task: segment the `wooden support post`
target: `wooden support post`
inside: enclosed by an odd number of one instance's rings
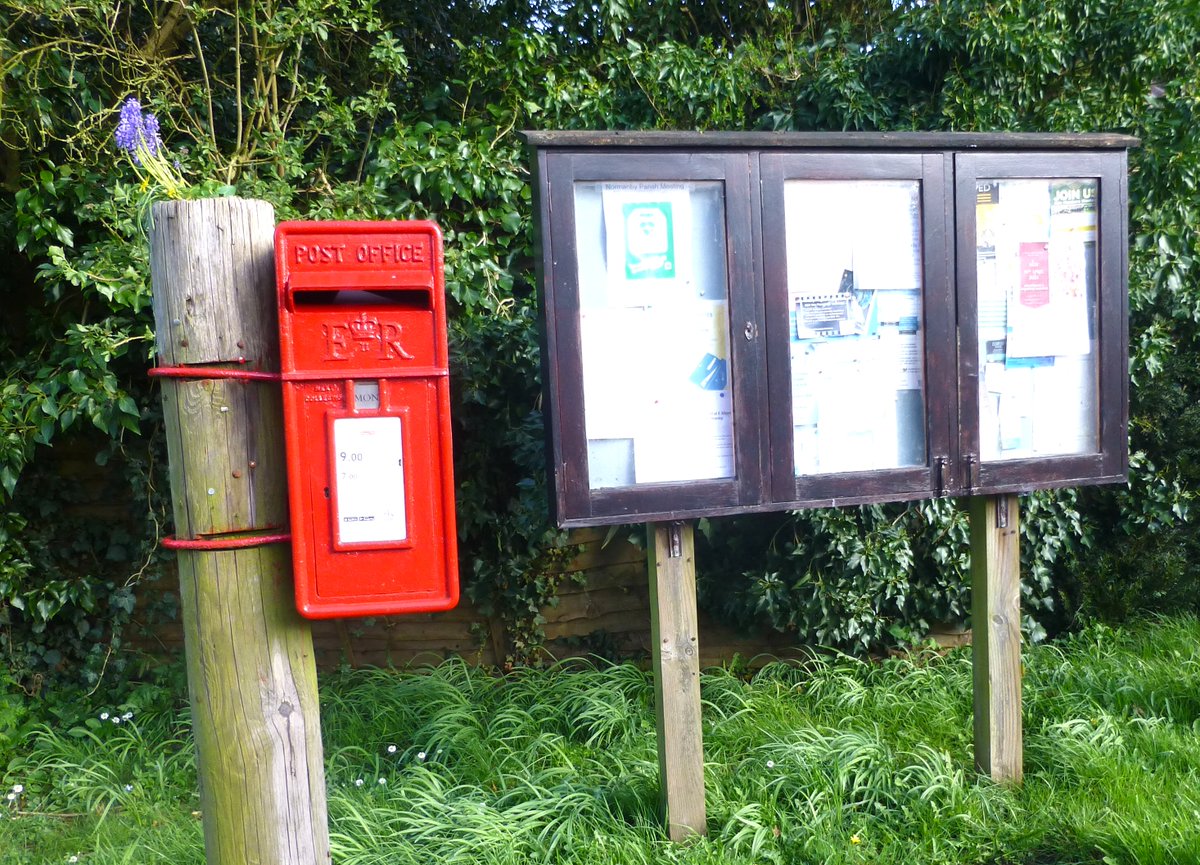
[[[699,670],[698,625],[693,525],[674,522],[648,525],[647,540],[658,745],[663,807],[670,838],[675,841],[706,833],[706,820]]]
[[[310,625],[295,612],[289,545],[279,543],[236,550],[179,552],[180,591],[207,863],[211,864],[320,865],[330,860],[315,664]],[[151,265],[158,350],[163,367],[202,366],[278,372],[279,356],[273,269],[274,212],[267,202],[224,199],[157,203],[152,210]],[[238,379],[168,377],[161,379],[176,534],[181,539],[213,538],[229,533],[286,532],[288,523],[281,397],[279,383]]]
[[[1023,776],[1020,598],[1019,505],[1016,495],[974,496],[970,501],[974,698],[974,750],[977,770],[1002,783],[1020,783]]]

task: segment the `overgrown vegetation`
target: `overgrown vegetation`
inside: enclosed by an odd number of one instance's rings
[[[455,2],[434,7],[405,0],[117,2],[106,0],[0,3],[0,243],[7,266],[0,274],[0,502],[0,649],[15,681],[31,692],[44,677],[79,678],[93,685],[126,660],[119,650],[138,582],[162,571],[149,551],[163,528],[155,397],[144,381],[151,348],[143,189],[111,141],[120,102],[133,95],[158,114],[164,138],[197,193],[255,195],[273,203],[280,218],[434,218],[446,229],[461,552],[468,594],[507,623],[513,659],[525,658],[541,638],[539,611],[555,597],[554,562],[568,551],[545,517],[528,174],[516,132],[523,128],[1110,130],[1137,134],[1145,145],[1133,155],[1131,279],[1134,471],[1129,489],[1044,493],[1026,502],[1025,591],[1030,635],[1067,626],[1079,610],[1120,617],[1136,609],[1195,605],[1199,535],[1184,519],[1198,478],[1200,292],[1195,291],[1198,153],[1192,142],[1200,93],[1200,21],[1190,0],[1010,0],[923,4],[872,0],[807,4]],[[706,604],[747,624],[795,629],[798,637],[857,649],[902,642],[933,620],[964,615],[963,515],[939,503],[711,523]],[[119,532],[86,535],[70,528],[73,490],[50,490],[34,479],[73,440],[123,472]]]
[[[322,690],[333,859],[340,865],[399,863],[744,863],[922,865],[1105,863],[1120,865],[1190,862],[1200,857],[1200,748],[1194,732],[1200,720],[1200,620],[1187,616],[1117,629],[1093,624],[1061,644],[1032,647],[1025,655],[1026,779],[1020,788],[999,788],[971,768],[971,664],[967,654],[909,656],[876,663],[826,656],[801,664],[774,663],[756,672],[711,669],[702,678],[709,837],[689,846],[667,843],[658,813],[658,775],[650,674],[632,665],[574,663],[549,670],[523,669],[498,679],[455,660],[422,672],[354,671],[326,677]],[[124,707],[94,701],[76,726],[35,727],[18,759],[1,772],[0,801],[0,845],[6,865],[75,861],[95,865],[133,861],[182,865],[204,861],[188,715],[171,710],[170,692],[143,691]]]

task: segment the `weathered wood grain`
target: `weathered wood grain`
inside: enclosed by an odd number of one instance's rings
[[[1023,773],[1021,659],[1020,652],[1019,505],[1015,495],[975,496],[970,501],[970,523],[972,588],[974,703],[974,748],[976,768],[1001,783],[1020,783]]]
[[[693,526],[689,523],[672,524],[658,523],[648,525],[647,540],[651,612],[652,655],[655,687],[659,761],[663,803],[670,837],[677,842],[695,834],[706,835],[706,816],[699,674],[699,650]]]
[[[310,626],[295,612],[289,547],[280,544],[232,551],[179,553],[180,597],[199,774],[206,856],[209,865],[252,863],[311,865],[330,861],[314,654]],[[264,202],[230,199],[156,203],[151,238],[151,264],[158,347],[163,366],[214,365],[277,371],[278,355],[273,278],[273,210]],[[162,379],[176,535],[183,538],[286,527],[286,480],[279,386],[266,381]]]

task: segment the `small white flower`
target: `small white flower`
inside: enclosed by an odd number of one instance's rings
[[[397,746],[393,744],[389,744],[387,747],[387,753],[392,754],[396,753],[397,749]]]
[[[361,787],[364,783],[363,779],[359,778],[354,781],[356,787]]]
[[[99,717],[101,721],[105,721],[109,719],[110,715],[107,711],[101,713]]]
[[[13,792],[18,794],[23,793],[24,789],[23,785],[18,783],[13,785],[12,790]]]
[[[118,725],[121,723],[121,719],[117,716],[112,716],[111,720],[114,725]]]
[[[13,801],[17,798],[17,794],[13,792],[9,792],[7,795],[7,800],[9,801]]]
[[[67,860],[68,863],[78,863],[79,859],[78,855],[71,855]]]
[[[768,769],[772,769],[775,767],[775,763],[773,760],[769,760],[765,763]]]
[[[417,757],[419,761],[424,761],[426,758],[426,752],[422,751],[418,753]]]
[[[125,792],[132,792],[133,788],[133,784],[126,784],[124,787]]]
[[[381,785],[386,785],[387,781],[386,778],[380,777],[378,780],[378,784]]]
[[[128,721],[132,719],[134,715],[132,711],[128,711],[122,715],[122,720]]]
[[[440,748],[436,750],[436,755],[440,756],[443,752],[441,748]]]

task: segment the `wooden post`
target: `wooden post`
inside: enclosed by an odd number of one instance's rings
[[[670,838],[675,841],[706,833],[706,821],[699,671],[698,625],[693,525],[674,522],[648,525],[647,540],[658,745],[663,807]]]
[[[974,496],[970,501],[974,698],[974,748],[976,769],[1001,783],[1020,783],[1023,775],[1020,603],[1019,505],[1015,495]]]
[[[207,862],[211,865],[328,863],[330,859],[315,664],[310,626],[295,613],[289,545],[279,543],[235,550],[179,552],[180,593]],[[158,350],[162,365],[279,371],[273,264],[274,210],[265,202],[226,198],[155,204],[151,237],[151,269]],[[238,379],[165,377],[161,379],[176,534],[179,539],[210,538],[232,533],[286,532],[288,524],[281,396],[277,382]]]

